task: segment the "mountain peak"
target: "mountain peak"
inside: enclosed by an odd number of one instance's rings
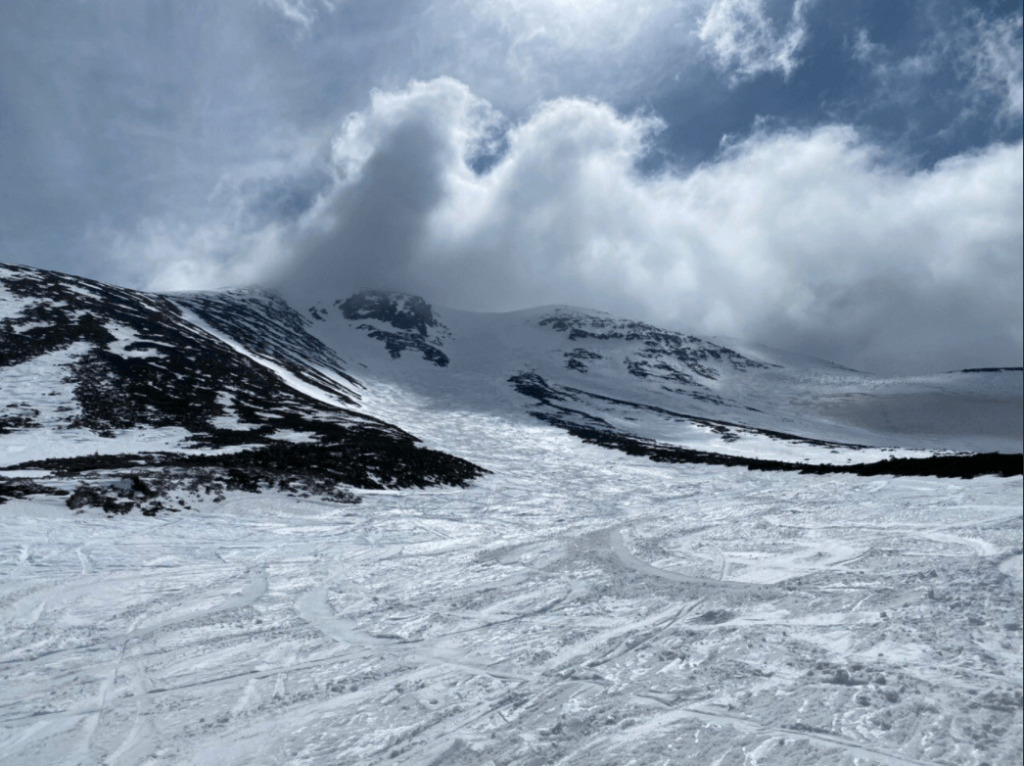
[[[435,327],[439,324],[433,313],[432,308],[423,298],[408,294],[390,291],[373,290],[356,293],[344,301],[335,303],[347,320],[372,319],[389,324],[397,329],[405,331],[416,331],[420,336],[427,337],[429,327]]]

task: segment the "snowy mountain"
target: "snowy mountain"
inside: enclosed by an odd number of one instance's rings
[[[769,468],[815,465],[861,471],[883,459],[909,473],[1008,471],[994,457],[977,467],[924,463],[925,450],[1020,451],[1021,370],[950,374],[920,381],[890,381],[812,361],[798,367],[644,324],[566,306],[490,315],[435,309],[419,297],[381,291],[360,293],[298,312],[278,296],[257,289],[155,296],[26,267],[5,267],[0,372],[0,457],[6,465],[79,457],[64,468],[199,465],[267,470],[266,482],[287,481],[290,472],[309,479],[315,471],[355,487],[459,485],[480,474],[477,465],[416,444],[416,419],[403,416],[401,407],[375,405],[375,391],[389,386],[430,401],[437,410],[474,409],[513,419],[529,417],[598,444],[669,462],[709,462]],[[893,399],[915,401],[923,428],[905,429],[881,411]],[[86,456],[104,454],[102,465]]]
[[[432,306],[422,298],[377,290],[310,304],[253,289],[156,296],[20,266],[0,266],[0,762],[21,764],[366,764],[515,766],[628,764],[1012,764],[1022,758],[1021,369],[966,371],[911,378],[877,377],[778,351],[710,341],[578,308],[552,307],[502,314],[477,314]]]
[[[589,441],[672,462],[713,462],[769,468],[832,464],[836,469],[871,471],[866,464],[900,457],[903,471],[931,473],[939,464],[911,463],[934,451],[1021,453],[1021,369],[951,373],[919,378],[891,379],[773,352],[741,352],[699,338],[578,308],[554,307],[502,314],[484,314],[433,308],[419,297],[376,291],[309,307],[310,333],[360,366],[360,377],[371,391],[392,385],[424,399],[441,411],[474,410],[513,419],[526,415]],[[1017,461],[1005,463],[1014,472],[1021,470]],[[387,416],[402,418],[392,406]]]
[[[345,372],[342,359],[304,331],[302,319],[281,300],[261,291],[235,291],[206,295],[150,295],[51,272],[5,266],[0,271],[0,463],[7,465],[58,460],[66,471],[147,467],[212,469],[219,473],[244,472],[250,485],[298,482],[300,486],[330,484],[369,488],[463,484],[481,471],[466,461],[422,447],[412,435],[357,410],[361,384]]]

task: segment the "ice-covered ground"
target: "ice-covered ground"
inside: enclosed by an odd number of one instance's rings
[[[9,764],[594,764],[1020,764],[1022,757],[1021,479],[894,479],[751,472],[736,468],[660,465],[590,445],[549,427],[478,412],[440,411],[380,384],[369,402],[426,440],[495,470],[468,489],[364,493],[361,505],[334,506],[276,495],[233,494],[196,510],[150,518],[70,512],[58,499],[13,500],[0,507],[0,763]]]

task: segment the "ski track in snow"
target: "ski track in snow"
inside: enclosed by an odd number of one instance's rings
[[[1022,763],[1022,478],[957,480],[750,472],[739,468],[659,464],[587,444],[530,416],[550,406],[515,391],[509,377],[535,371],[561,397],[629,433],[721,452],[822,462],[862,461],[950,446],[1019,449],[1020,373],[981,378],[957,373],[891,380],[808,362],[733,376],[736,357],[704,354],[709,345],[686,338],[691,354],[676,354],[662,332],[630,341],[629,328],[571,310],[535,310],[500,316],[449,312],[425,337],[451,364],[436,368],[413,340],[397,359],[364,328],[388,328],[372,318],[345,323],[335,308],[310,329],[347,358],[362,384],[354,405],[317,382],[335,374],[316,365],[308,381],[186,311],[187,320],[308,397],[378,418],[491,471],[467,489],[363,492],[360,506],[280,495],[234,493],[173,515],[106,517],[97,509],[72,514],[60,498],[39,496],[0,505],[0,765],[393,764],[404,766],[816,765],[865,766],[1018,764]],[[180,427],[122,429],[110,440],[65,425],[80,408],[64,372],[89,345],[82,342],[0,371],[0,387],[19,413],[32,411],[36,429],[10,429],[0,440],[5,465],[47,456],[172,449],[190,434]],[[731,425],[727,441],[709,419],[727,417],[752,426],[790,428],[811,437],[872,445],[869,449],[830,448]],[[138,331],[114,322],[112,352],[139,359],[153,352],[130,349]],[[220,427],[237,427],[231,395],[222,391]],[[0,306],[16,312],[24,301],[0,287]],[[570,322],[560,329],[544,326],[545,316]]]
[[[229,494],[224,502],[156,519],[69,513],[57,500],[9,501],[0,510],[0,762],[16,764],[557,764],[1008,764],[1021,762],[1020,479],[943,480],[804,476],[701,466],[663,466],[583,444],[550,428],[473,413],[419,411],[386,386],[376,386],[365,406],[464,456],[486,455],[493,473],[466,489],[367,492],[361,505],[340,506],[276,495]]]
[[[753,472],[738,468],[659,464],[587,444],[531,419],[507,381],[505,348],[484,333],[462,349],[493,364],[481,378],[428,367],[412,352],[384,367],[360,369],[359,409],[492,471],[467,489],[363,492],[360,506],[278,495],[229,493],[224,501],[152,518],[69,512],[59,497],[13,500],[0,507],[0,764],[76,764],[369,764],[412,766],[813,765],[865,766],[1021,764],[1022,758],[1021,477],[954,480]],[[309,396],[335,406],[339,400],[190,316],[194,323]],[[8,435],[6,449],[44,453],[52,439],[41,428],[38,436]],[[755,446],[820,460],[831,454],[813,445],[759,444]],[[348,334],[343,345],[372,362],[380,343]],[[564,364],[561,338],[533,361]],[[8,382],[31,391],[38,369],[28,367]],[[110,440],[110,448],[135,450],[142,433]],[[783,405],[765,393],[765,410]]]

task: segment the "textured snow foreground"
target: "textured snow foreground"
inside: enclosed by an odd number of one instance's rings
[[[480,415],[422,411],[414,415],[425,441],[443,435],[494,470],[467,490],[365,492],[361,505],[330,505],[273,494],[231,494],[198,510],[150,518],[69,512],[61,499],[14,500],[0,507],[0,762],[11,764],[678,764],[1018,764],[1022,757],[1021,479],[868,478],[752,472],[740,468],[664,465],[583,444],[559,431]]]

